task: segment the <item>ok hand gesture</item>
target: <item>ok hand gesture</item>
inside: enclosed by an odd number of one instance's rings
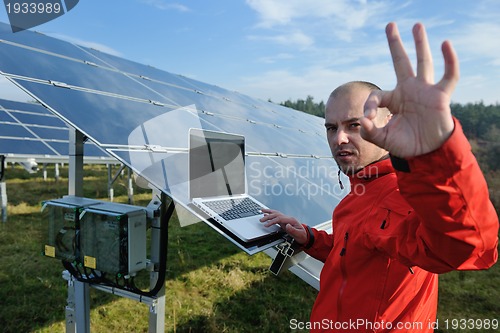
[[[413,35],[415,43],[417,58],[417,74],[413,71],[412,66],[403,46],[396,23],[389,23],[386,28],[386,33],[397,79],[397,85],[393,91],[372,91],[365,104],[365,117],[361,119],[363,138],[387,150],[392,154],[402,158],[406,158],[421,155],[435,150],[441,146],[451,134],[454,128],[454,124],[450,108],[450,99],[459,77],[459,68],[458,59],[450,41],[445,41],[442,45],[442,52],[445,64],[445,73],[439,82],[434,85],[434,71],[431,53],[425,30],[423,24],[416,24],[413,28]],[[373,123],[378,107],[387,107],[393,114],[392,118],[386,126],[378,128]]]

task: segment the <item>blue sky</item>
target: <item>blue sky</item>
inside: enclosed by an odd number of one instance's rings
[[[392,89],[396,83],[384,31],[385,25],[391,21],[397,21],[411,59],[415,58],[411,28],[416,21],[426,24],[436,67],[436,80],[441,77],[443,68],[440,45],[443,40],[450,39],[457,50],[461,66],[461,78],[452,100],[461,103],[483,101],[487,104],[500,103],[500,1],[496,0],[377,0],[213,0],[209,1],[127,0],[81,0],[73,10],[54,20],[34,28],[43,33],[169,71],[262,99],[271,99],[276,102],[313,96],[315,101],[325,100],[334,87],[351,80],[369,80],[385,89]],[[0,81],[0,97],[18,99],[10,86]],[[0,21],[8,23],[5,6],[0,8]]]

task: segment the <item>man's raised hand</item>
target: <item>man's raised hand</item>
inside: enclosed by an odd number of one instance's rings
[[[445,40],[442,45],[442,51],[445,64],[444,75],[438,83],[434,85],[434,71],[431,53],[424,26],[418,22],[413,28],[413,35],[415,43],[417,58],[417,71],[416,76],[403,46],[396,23],[389,23],[386,28],[386,33],[397,79],[397,85],[393,91],[372,91],[365,104],[365,117],[361,119],[363,138],[387,150],[393,155],[403,158],[421,155],[435,150],[441,146],[451,134],[454,128],[454,124],[450,107],[451,95],[459,78],[459,65],[457,56],[450,42]],[[393,115],[388,124],[378,129],[373,122],[378,108],[387,107]]]

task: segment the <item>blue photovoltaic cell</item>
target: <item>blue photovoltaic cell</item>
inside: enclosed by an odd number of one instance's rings
[[[53,150],[49,149],[52,147],[46,145],[39,141],[35,141],[23,139],[8,139],[8,140],[0,138],[1,153],[6,155],[10,154],[17,155],[49,155],[53,156],[56,155]]]
[[[67,126],[58,118],[51,114],[40,114],[30,113],[12,112],[11,115],[13,116],[20,122],[27,125],[34,125],[51,127],[58,128],[66,128],[67,131]]]
[[[15,120],[10,116],[10,115],[5,112],[2,111],[4,110],[0,110],[0,122],[11,122]]]
[[[14,101],[10,100],[0,99],[0,105],[3,109],[20,112],[44,115],[50,117],[54,117],[54,115],[47,111],[47,109],[37,103],[33,103]]]
[[[311,122],[313,124],[311,129],[318,130],[318,124],[321,131],[324,124],[323,119],[316,117],[311,118],[310,115],[264,101],[253,98],[233,91],[229,91],[220,87],[195,80],[186,77],[165,72],[152,67],[136,63],[111,55],[106,54],[95,50],[82,48],[93,54],[105,63],[122,71],[133,74],[140,77],[145,77],[142,83],[156,91],[162,92],[162,89],[168,95],[174,86],[188,90],[194,89],[195,92],[203,94],[219,100],[230,100],[234,108],[241,106],[249,113],[248,118],[252,118],[251,114],[253,110],[261,110],[253,116],[258,116],[260,121],[265,121],[268,113],[275,122],[281,120],[275,114],[284,116],[282,121],[286,124],[290,118],[297,120],[303,120],[307,122],[302,125],[307,128]],[[236,116],[235,109],[231,108],[221,108],[221,112],[227,111],[228,115]]]
[[[248,154],[246,172],[249,192],[267,205],[293,216],[310,225],[316,225],[330,219],[333,208],[345,194],[338,185],[337,168],[327,144],[323,119],[265,101],[144,65],[28,31],[12,34],[6,26],[0,25],[0,70],[7,78],[21,87],[66,122],[80,131],[179,203],[190,209],[187,191],[188,175],[187,168],[188,132],[190,128],[200,128],[244,135]],[[44,129],[32,132],[47,134]]]
[[[39,49],[48,52],[54,52],[54,50],[58,50],[57,54],[82,61],[85,61],[97,63],[99,60],[71,44],[57,39],[46,36],[40,33],[28,31],[22,31],[14,34],[10,29],[9,25],[0,22],[0,34],[4,44],[11,43],[16,43],[22,45],[22,47]]]
[[[81,50],[84,50],[90,54],[94,55],[99,61],[105,64],[109,67],[119,69],[120,71],[135,75],[136,77],[143,78],[142,82],[144,83],[150,80],[160,81],[171,86],[175,86],[187,88],[191,90],[197,87],[190,84],[188,79],[179,75],[172,74],[164,71],[161,71],[153,67],[134,62],[108,54],[92,49],[81,47]]]
[[[67,159],[69,151],[69,131],[67,125],[58,117],[39,104],[0,99],[0,154],[11,156],[23,155],[24,157],[31,156],[35,157],[40,161],[46,158],[52,158]],[[100,158],[108,156],[103,150],[99,149],[93,144],[85,144],[85,156],[98,157]]]
[[[54,128],[34,127],[28,126],[28,128],[32,131],[35,136],[43,138],[50,138],[53,140],[62,140],[60,141],[68,140],[69,134],[69,132],[67,128],[63,129],[59,128]]]
[[[55,89],[51,86],[25,81],[21,83],[42,101],[53,108],[72,124],[78,123],[78,128],[89,137],[101,144],[107,144],[124,145],[128,144],[128,134],[144,122],[150,119],[173,110],[164,107],[160,107],[152,104],[138,102],[102,95],[93,94],[81,91],[65,89]]]
[[[281,125],[271,123],[270,120],[263,122],[257,117],[258,110],[253,110],[253,121],[248,121],[245,117],[250,115],[240,106],[230,105],[229,102],[221,101],[216,105],[210,105],[206,96],[189,111],[178,111],[148,103],[116,98],[111,96],[93,94],[83,91],[71,90],[22,80],[22,85],[43,102],[50,106],[57,105],[54,109],[59,112],[71,123],[75,123],[75,119],[83,133],[102,145],[129,145],[128,136],[134,129],[151,119],[162,116],[162,126],[158,129],[165,135],[163,126],[177,127],[178,135],[169,138],[160,136],[158,140],[147,142],[152,145],[187,148],[187,144],[179,147],[178,143],[182,136],[187,139],[187,134],[190,127],[201,127],[212,130],[224,131],[241,134],[247,138],[248,150],[258,152],[324,156],[330,153],[324,150],[327,146],[326,139],[318,131],[300,132],[299,124],[287,124],[280,119]],[[204,113],[200,110],[220,110],[223,106],[231,108],[242,117],[223,117],[214,112]],[[182,97],[185,105],[195,100]],[[110,121],[96,121],[103,118]],[[183,131],[179,131],[179,127],[184,127]]]
[[[8,124],[0,123],[0,132],[2,136],[21,138],[35,138],[35,136],[28,131],[25,127],[20,124]]]

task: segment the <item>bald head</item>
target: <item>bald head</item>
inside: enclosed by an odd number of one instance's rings
[[[340,86],[333,90],[331,94],[330,93],[330,98],[335,98],[335,97],[352,89],[357,87],[362,88],[366,88],[368,91],[381,90],[378,86],[370,82],[364,81],[351,81]]]
[[[359,94],[360,92],[364,95],[366,91],[367,95],[367,98],[371,91],[381,90],[382,89],[373,83],[365,81],[352,81],[341,85],[332,91],[327,102],[326,107],[326,112],[328,112],[329,106],[330,104],[335,102],[336,99],[347,96],[353,94]],[[390,111],[386,108],[380,108],[379,107],[375,121],[378,125],[380,120],[384,126],[387,121],[387,118],[390,117]]]

